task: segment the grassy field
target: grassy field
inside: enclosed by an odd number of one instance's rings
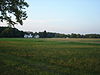
[[[0,38],[0,75],[100,75],[100,39],[54,39],[56,38],[50,39],[31,39],[13,38],[12,39],[6,38]]]

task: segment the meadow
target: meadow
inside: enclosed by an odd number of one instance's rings
[[[0,38],[0,75],[100,75],[100,39],[63,39],[57,38],[47,39],[49,38],[41,39],[33,39],[15,38]]]

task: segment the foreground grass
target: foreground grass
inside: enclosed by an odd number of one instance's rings
[[[8,39],[3,38],[1,39],[0,40],[0,75],[36,75],[100,75],[100,39],[20,39],[16,38]]]

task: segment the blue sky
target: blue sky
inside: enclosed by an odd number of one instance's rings
[[[22,26],[19,25],[15,27],[18,27],[16,28],[26,31],[30,31],[37,32],[46,30],[52,32],[69,33],[82,33],[80,34],[89,33],[100,33],[100,0],[26,0],[30,6],[29,7],[28,9],[27,7],[27,11],[28,17],[26,21],[24,21],[24,25]]]

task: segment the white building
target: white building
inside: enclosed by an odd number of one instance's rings
[[[35,35],[34,38],[39,38],[40,36],[39,35]]]
[[[25,38],[32,38],[33,36],[31,34],[27,35],[29,34],[25,34],[24,37]]]

